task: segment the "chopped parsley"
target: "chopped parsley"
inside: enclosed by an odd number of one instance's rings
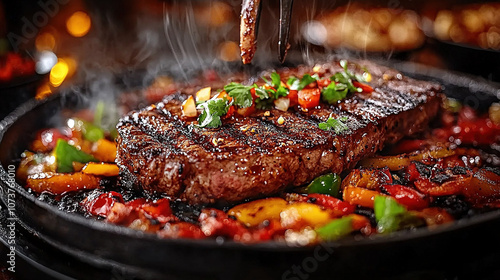
[[[303,89],[310,84],[318,80],[319,80],[319,76],[316,73],[312,76],[308,74],[306,74],[300,79],[299,79],[295,77],[291,77],[288,79],[287,84],[289,86],[290,90],[301,90]]]
[[[251,106],[253,102],[250,90],[251,90],[252,86],[247,86],[237,83],[233,82],[223,87],[225,88],[224,89],[228,95],[234,99],[234,103],[241,108],[246,108]]]
[[[327,87],[323,88],[322,92],[322,99],[329,104],[333,104],[340,100],[344,99],[347,95],[349,92],[349,90],[345,84],[340,84],[342,83],[336,84],[335,82],[331,82]]]
[[[198,127],[204,128],[205,127],[212,128],[216,128],[222,125],[221,117],[225,115],[228,111],[230,106],[232,105],[227,98],[217,98],[215,99],[211,99],[205,102],[198,105],[196,109],[202,109],[202,113],[200,115],[198,119]]]
[[[346,117],[341,117],[338,119],[333,118],[330,116],[326,122],[322,122],[318,124],[319,128],[326,131],[333,130],[336,134],[340,134],[341,133],[349,130],[349,127],[344,123],[349,119]]]
[[[344,71],[338,72],[331,76],[330,80],[332,81],[329,86],[323,88],[322,93],[322,100],[330,104],[333,104],[345,98],[350,93],[355,93],[364,91],[360,88],[356,87],[353,83],[353,81],[358,82],[366,82],[362,75],[353,74],[352,72],[348,70],[348,64],[346,60],[341,60],[339,64],[343,67]]]

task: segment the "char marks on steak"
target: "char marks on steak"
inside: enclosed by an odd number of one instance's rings
[[[249,117],[234,117],[223,120],[223,125],[216,129],[198,128],[189,120],[182,117],[181,105],[188,95],[179,93],[168,96],[161,102],[139,111],[133,112],[122,118],[117,127],[119,132],[117,162],[120,168],[122,184],[143,189],[148,193],[160,193],[196,204],[234,202],[274,194],[289,187],[303,185],[320,175],[330,172],[338,173],[351,168],[364,156],[373,154],[381,149],[385,143],[393,143],[405,136],[420,132],[438,112],[441,102],[440,85],[406,78],[396,71],[361,60],[360,65],[366,66],[373,76],[371,84],[375,90],[371,93],[356,93],[334,105],[323,104],[306,112],[292,109],[285,112],[273,109],[267,113],[260,111]],[[338,135],[331,131],[325,131],[318,128],[318,123],[326,121],[331,114],[336,118],[346,116],[349,130]],[[281,73],[282,78],[292,75],[299,77],[311,70],[307,67],[301,67]],[[330,75],[343,70],[336,63],[322,65],[321,69]],[[282,125],[277,122],[280,116],[286,120]]]

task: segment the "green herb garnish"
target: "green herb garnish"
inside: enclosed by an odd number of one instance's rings
[[[253,101],[252,98],[250,90],[251,90],[252,86],[247,86],[237,83],[233,82],[223,87],[225,88],[224,89],[228,95],[234,99],[234,103],[241,108],[246,108],[251,106]]]
[[[212,128],[216,128],[222,125],[221,117],[227,114],[229,108],[231,104],[227,98],[219,98],[215,99],[211,99],[197,106],[197,109],[202,109],[202,112],[198,118],[198,127],[204,128],[205,127]]]
[[[330,104],[336,103],[340,100],[344,99],[350,93],[362,92],[362,89],[354,86],[353,81],[362,82],[366,82],[362,75],[353,74],[352,72],[348,70],[348,64],[346,60],[341,60],[339,64],[343,67],[344,71],[338,72],[331,76],[330,79],[333,82],[328,86],[322,90],[322,99],[326,102]]]
[[[322,122],[318,124],[319,128],[326,131],[333,130],[334,130],[336,134],[340,134],[341,133],[349,130],[349,127],[344,123],[349,119],[346,117],[341,117],[338,119],[333,118],[330,116],[326,122]]]
[[[337,102],[342,99],[346,98],[347,94],[348,94],[349,90],[345,85],[340,83],[336,84],[335,82],[331,82],[327,87],[323,88],[322,92],[322,99],[329,104],[332,104]]]
[[[287,84],[291,90],[301,90],[310,84],[318,80],[319,76],[316,74],[312,76],[308,74],[306,74],[299,80],[298,78],[294,77],[290,77],[287,82]]]

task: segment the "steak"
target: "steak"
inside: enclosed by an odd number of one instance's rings
[[[196,120],[182,117],[181,104],[189,95],[181,93],[169,95],[161,102],[139,111],[133,111],[121,119],[117,127],[119,133],[117,159],[121,183],[126,186],[142,189],[149,194],[161,194],[196,204],[229,203],[274,194],[291,187],[304,185],[320,175],[331,172],[339,173],[354,167],[359,160],[382,149],[385,143],[393,143],[405,136],[412,135],[423,130],[438,112],[442,100],[441,87],[437,84],[411,79],[394,70],[365,61],[357,61],[371,72],[374,91],[370,93],[356,93],[333,105],[323,104],[307,111],[291,109],[285,112],[274,109],[266,111],[259,110],[249,117],[232,117],[224,120],[221,127],[215,129],[195,127]],[[345,117],[348,130],[337,134],[333,131],[326,131],[318,128],[318,123],[326,121],[330,117]],[[297,68],[280,72],[282,78],[292,74],[297,77],[312,71],[311,67],[302,66]],[[335,73],[343,70],[337,63],[330,63],[314,69],[327,73]]]

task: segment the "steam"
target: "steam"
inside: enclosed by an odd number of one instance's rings
[[[262,1],[262,13],[260,18],[257,53],[251,66],[243,66],[238,56],[230,53],[221,58],[221,46],[229,46],[227,50],[232,51],[239,41],[239,15],[241,7],[241,0],[216,1],[195,1],[173,0],[164,2],[156,1],[139,2],[131,1],[121,6],[123,10],[118,14],[114,5],[93,2],[87,7],[92,20],[92,29],[85,37],[69,41],[61,50],[72,56],[78,63],[76,74],[62,85],[63,90],[71,93],[76,85],[82,88],[79,92],[86,92],[90,100],[93,108],[98,100],[104,101],[111,108],[121,98],[124,92],[140,101],[140,90],[149,87],[158,77],[166,76],[187,84],[205,70],[210,69],[222,74],[228,74],[242,71],[248,74],[255,74],[255,69],[264,69],[278,66],[277,46],[279,15],[279,1]],[[295,1],[291,33],[291,49],[287,58],[292,64],[303,63],[314,64],[318,58],[318,53],[323,58],[334,51],[318,47],[325,36],[324,31],[314,32],[321,28],[313,20],[323,11],[335,8],[335,1],[326,1],[318,2],[314,1]]]

